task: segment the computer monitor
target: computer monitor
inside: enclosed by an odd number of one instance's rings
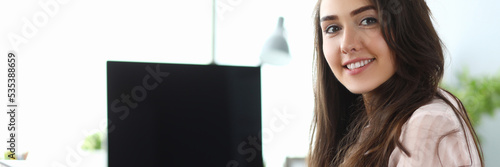
[[[107,61],[108,135],[108,167],[137,166],[173,166],[177,167],[188,166],[221,166],[242,167],[246,166],[259,167],[263,166],[261,136],[261,90],[260,67],[249,67],[152,63],[123,62]]]

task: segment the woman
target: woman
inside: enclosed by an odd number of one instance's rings
[[[474,130],[463,106],[459,100],[450,93],[438,87],[443,74],[444,59],[441,42],[431,22],[429,10],[424,0],[319,0],[315,12],[315,61],[316,65],[315,112],[312,131],[313,131],[308,162],[310,167],[342,166],[483,166],[481,150]]]

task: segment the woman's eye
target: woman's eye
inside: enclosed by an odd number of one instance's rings
[[[362,20],[360,24],[364,26],[366,26],[374,24],[378,22],[377,19],[370,17],[371,18],[366,18]]]
[[[333,25],[332,26],[328,26],[325,31],[327,33],[336,33],[337,31],[341,30],[339,26]]]

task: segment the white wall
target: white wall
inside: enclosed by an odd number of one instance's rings
[[[101,121],[105,121],[107,109],[106,86],[106,60],[115,60],[204,64],[210,62],[211,46],[211,2],[206,0],[184,1],[124,1],[70,0],[66,2],[50,0],[33,0],[29,1],[1,1],[0,6],[0,43],[1,65],[5,70],[8,50],[16,49],[8,39],[13,33],[26,39],[25,43],[20,44],[17,50],[19,57],[19,131],[19,152],[29,151],[29,161],[39,166],[50,166],[58,163],[67,166],[83,166],[90,159],[78,151],[79,144],[85,137],[86,132],[99,130]],[[38,3],[55,2],[47,11],[53,11],[53,17]],[[24,26],[34,24],[35,28],[30,29],[23,35]],[[6,77],[0,77],[0,83],[6,83]],[[4,126],[1,127],[2,137],[6,132]],[[5,121],[5,113],[2,113],[0,119]],[[5,96],[1,96],[2,101],[6,101]],[[7,144],[1,143],[2,148]],[[1,121],[1,125],[7,125]]]

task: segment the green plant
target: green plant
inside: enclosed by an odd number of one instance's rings
[[[464,105],[473,124],[475,126],[480,124],[480,119],[483,114],[487,114],[493,117],[495,109],[500,108],[500,75],[490,76],[482,75],[484,76],[471,76],[468,70],[466,69],[458,73],[458,77],[459,83],[456,85],[442,84],[443,88],[447,89],[461,100]]]
[[[101,149],[101,145],[103,138],[103,133],[99,132],[97,133],[95,133],[86,137],[82,146],[81,146],[83,150],[99,150]]]

